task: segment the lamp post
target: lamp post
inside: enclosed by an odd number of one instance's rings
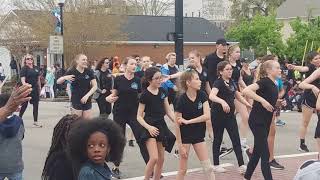
[[[175,0],[175,32],[174,36],[175,44],[175,49],[177,61],[177,65],[179,65],[179,68],[180,70],[183,66],[184,57],[183,56],[184,42],[183,37],[183,0]]]
[[[60,16],[61,22],[60,26],[61,28],[60,33],[61,31],[61,36],[63,37],[64,28],[63,21],[63,9],[65,2],[65,0],[59,0],[58,4],[60,8]],[[64,51],[61,55],[61,66],[64,71],[64,53],[63,55]]]

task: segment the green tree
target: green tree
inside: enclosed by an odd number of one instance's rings
[[[255,50],[255,54],[261,55],[266,54],[268,50],[272,53],[282,57],[284,56],[284,51],[285,47],[282,40],[281,32],[282,24],[277,22],[274,15],[267,16],[257,15],[251,20],[243,19],[239,24],[230,28],[226,34],[226,37],[234,41],[240,42],[240,45],[242,48],[249,49],[251,48]]]
[[[308,41],[306,54],[307,53],[312,50],[317,50],[320,46],[320,17],[319,17],[307,22],[305,22],[298,18],[291,22],[290,24],[294,32],[287,41],[287,48],[285,52],[287,58],[297,62],[301,62],[302,60],[306,44],[307,40]],[[311,47],[312,45],[312,41],[313,43],[313,47]]]
[[[286,1],[287,0],[229,0],[232,2],[231,11],[231,17],[237,20],[244,19],[250,19],[256,15],[259,14],[265,16],[271,15],[282,3]]]

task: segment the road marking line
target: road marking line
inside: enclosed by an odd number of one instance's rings
[[[177,175],[178,171],[174,171],[170,172],[162,173],[163,176],[168,176]],[[195,168],[193,169],[188,169],[187,172],[188,173],[200,171],[203,169],[201,168]],[[141,177],[137,177],[125,179],[123,180],[143,180],[144,178],[144,176],[139,176]],[[225,163],[220,165],[225,168],[227,167],[231,167],[234,166],[233,164],[229,163]]]
[[[309,156],[313,155],[317,155],[319,153],[317,152],[310,152],[306,153],[301,153],[297,154],[283,155],[277,156],[274,158],[279,159],[287,158],[296,157]]]
[[[319,153],[317,152],[310,152],[308,153],[301,153],[297,154],[283,155],[275,156],[276,159],[282,159],[296,157],[309,156],[313,155],[317,155]],[[170,172],[162,173],[162,175],[167,176],[177,175],[178,171],[174,171]],[[143,180],[144,178],[144,176],[140,176],[141,177],[128,178],[123,180]],[[201,169],[203,168],[193,168],[195,169],[190,169],[186,172],[189,173],[199,171],[203,170]],[[230,163],[229,163],[225,163],[220,165],[225,168],[227,167],[231,167],[235,165]]]

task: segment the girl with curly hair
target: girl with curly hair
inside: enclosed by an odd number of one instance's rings
[[[93,119],[89,121],[80,121],[76,122],[74,126],[71,130],[68,139],[69,152],[72,163],[74,174],[75,179],[82,180],[111,180],[111,172],[109,168],[106,163],[107,161],[112,162],[120,162],[122,158],[124,148],[126,141],[121,129],[114,121],[100,117]]]

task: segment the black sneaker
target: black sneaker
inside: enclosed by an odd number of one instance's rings
[[[130,147],[134,147],[134,143],[133,140],[129,140],[129,145]]]
[[[113,168],[112,171],[112,177],[119,179],[121,179],[121,174],[122,174],[120,170],[118,169],[120,168]]]
[[[179,158],[179,153],[178,149],[175,149],[174,154],[173,154],[175,158]]]
[[[270,168],[272,169],[279,170],[283,170],[284,168],[285,167],[281,165],[277,162],[276,161],[274,158],[270,163],[269,161]]]
[[[221,148],[220,151],[219,158],[221,158],[229,154],[233,151],[233,148]]]
[[[298,150],[302,152],[309,152],[309,150],[307,146],[308,145],[302,144],[300,144],[300,146]]]
[[[250,161],[251,157],[252,157],[252,153],[250,152],[250,148],[246,149],[245,153],[248,161]]]

